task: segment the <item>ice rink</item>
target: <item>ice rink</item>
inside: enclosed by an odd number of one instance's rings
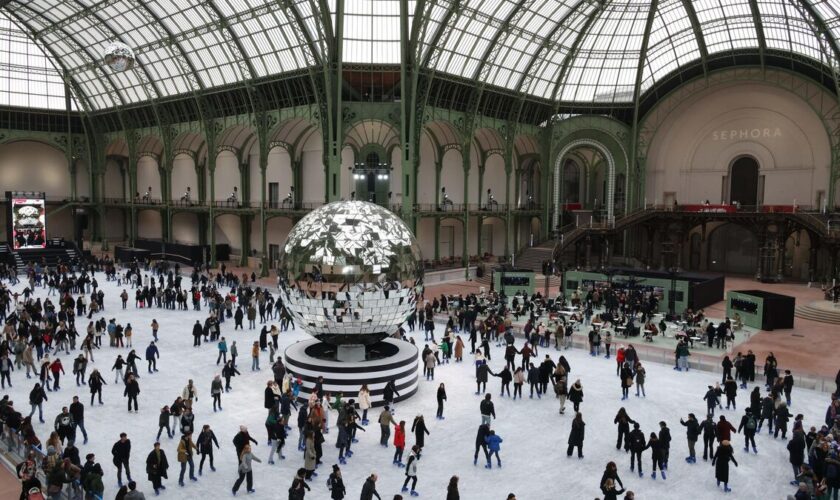
[[[443,499],[451,475],[459,475],[461,499],[502,500],[513,491],[519,500],[562,499],[590,499],[602,496],[598,483],[607,461],[615,461],[625,488],[635,491],[637,499],[781,499],[794,492],[785,441],[764,433],[757,437],[758,454],[744,454],[741,434],[732,439],[739,468],[730,467],[732,494],[716,488],[713,467],[702,459],[702,440],[698,444],[698,464],[690,465],[683,460],[687,453],[685,429],[678,421],[692,411],[702,420],[706,407],[703,397],[708,385],[720,380],[720,374],[697,371],[677,372],[669,366],[647,362],[646,398],[636,398],[634,386],[629,400],[623,402],[614,359],[594,358],[578,348],[558,353],[555,349],[539,349],[538,361],[548,354],[555,360],[563,353],[571,365],[569,384],[580,378],[585,394],[581,409],[586,426],[584,459],[566,457],[566,446],[573,414],[570,402],[564,415],[558,415],[559,402],[552,396],[529,399],[526,383],[524,401],[499,397],[499,379],[491,377],[487,387],[496,405],[497,417],[491,425],[504,440],[501,451],[503,468],[484,469],[482,459],[473,466],[474,441],[480,418],[473,360],[466,337],[465,362],[438,366],[434,382],[421,378],[420,389],[410,401],[396,405],[396,418],[405,420],[408,428],[416,415],[424,414],[430,432],[419,465],[417,490],[423,498]],[[128,309],[122,311],[118,295],[123,288],[97,274],[106,296],[104,318],[132,324],[134,348],[141,357],[152,338],[150,324],[154,317],[160,324],[158,373],[147,375],[144,361],[140,363],[140,413],[127,413],[122,383],[115,383],[111,368],[118,353],[125,356],[129,349],[108,348],[107,335],[88,369],[99,368],[108,383],[103,394],[105,405],[90,407],[88,387],[76,387],[72,374],[72,360],[79,352],[59,356],[66,369],[59,392],[50,392],[44,407],[46,424],[35,424],[40,440],[46,441],[56,414],[78,394],[86,406],[86,425],[91,441],[86,445],[78,444],[82,457],[92,451],[105,470],[105,498],[113,498],[116,492],[116,471],[111,461],[110,448],[124,430],[132,441],[131,465],[134,478],[147,498],[155,496],[145,474],[145,459],[155,440],[160,407],[171,404],[191,378],[201,392],[194,407],[196,429],[210,423],[222,447],[216,453],[216,473],[206,467],[198,482],[187,481],[185,488],[178,488],[177,439],[161,438],[170,463],[169,476],[162,498],[228,498],[237,475],[235,453],[231,440],[241,424],[246,425],[260,444],[253,449],[263,463],[255,463],[255,493],[247,496],[243,485],[238,496],[257,500],[285,498],[296,470],[303,465],[302,454],[295,449],[298,436],[294,415],[285,453],[286,459],[268,466],[263,395],[266,381],[272,378],[267,352],[261,354],[261,371],[250,371],[250,345],[258,339],[259,329],[234,332],[232,318],[221,324],[222,335],[239,347],[238,367],[243,375],[232,379],[233,391],[222,396],[223,412],[213,413],[210,382],[219,371],[215,342],[192,348],[191,327],[196,320],[204,321],[208,311],[176,311],[160,309],[136,309],[130,299]],[[372,409],[367,433],[358,433],[359,443],[352,446],[355,454],[342,468],[349,499],[358,499],[364,478],[372,472],[379,473],[378,491],[383,499],[391,500],[403,483],[405,471],[392,465],[393,445],[386,450],[379,446],[378,409]],[[622,405],[647,435],[657,429],[660,419],[667,422],[673,436],[667,480],[650,478],[650,450],[643,453],[645,477],[630,473],[630,455],[615,449],[617,430],[612,420]],[[791,412],[805,414],[805,427],[821,426],[830,395],[794,388]],[[337,463],[336,434],[334,430],[325,436],[323,463],[305,498],[330,499],[325,481],[333,463]],[[28,394],[37,379],[27,380],[21,371],[12,372],[13,389],[5,389],[24,416],[29,413]],[[749,390],[738,390],[738,411],[722,411],[736,428],[749,399]],[[443,420],[435,420],[437,386],[444,382],[448,396]],[[279,354],[292,343],[309,337],[301,330],[281,333]],[[491,369],[495,372],[503,366],[502,348],[492,347]],[[83,333],[89,320],[80,317],[75,326]],[[412,336],[422,350],[423,334],[415,331]],[[408,432],[406,458],[415,436]],[[39,288],[37,297],[45,298],[47,290]],[[22,291],[23,282],[13,288]]]

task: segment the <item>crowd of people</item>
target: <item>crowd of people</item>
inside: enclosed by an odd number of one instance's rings
[[[106,476],[115,471],[118,499],[144,499],[143,487],[131,473],[133,456],[145,457],[145,476],[155,495],[165,490],[171,464],[160,438],[178,439],[172,458],[177,462],[178,487],[184,488],[215,468],[214,453],[229,446],[236,455],[236,475],[230,482],[230,493],[255,492],[254,469],[264,461],[252,449],[264,441],[269,451],[266,464],[285,459],[289,438],[302,458],[288,489],[289,499],[303,499],[312,488],[330,446],[324,446],[332,432],[338,456],[325,481],[331,499],[348,498],[357,490],[362,500],[382,498],[377,490],[378,473],[369,474],[361,485],[345,485],[341,467],[354,456],[353,446],[376,418],[381,446],[394,448],[392,464],[405,478],[400,492],[392,497],[418,496],[426,439],[432,437],[422,414],[408,421],[397,417],[394,404],[400,393],[392,381],[384,389],[385,406],[374,409],[369,388],[363,384],[356,394],[331,394],[320,379],[302,396],[303,380],[285,366],[277,352],[280,333],[296,326],[281,300],[256,282],[256,277],[196,266],[187,272],[165,263],[118,266],[107,258],[73,266],[31,266],[20,284],[8,269],[0,286],[0,380],[2,387],[33,383],[27,401],[14,401],[6,394],[0,401],[3,439],[23,456],[16,469],[22,485],[20,499],[29,500],[42,492],[51,498],[104,499]],[[595,290],[577,297],[549,299],[538,294],[510,299],[498,294],[432,298],[421,305],[394,335],[414,343],[417,326],[425,335],[420,355],[426,381],[434,381],[436,366],[473,360],[480,418],[472,463],[490,469],[502,467],[504,437],[495,429],[496,408],[488,377],[499,378],[499,397],[521,398],[527,382],[529,399],[557,399],[557,415],[566,415],[566,402],[572,405],[565,455],[585,459],[584,382],[571,376],[572,366],[562,351],[570,349],[575,326],[568,318],[551,331],[538,322],[541,315],[575,304],[581,320],[592,356],[600,356],[603,340],[607,359],[614,355],[622,401],[636,384],[635,396],[645,398],[646,370],[631,342],[611,350],[614,339],[598,334],[604,324],[648,324],[658,306],[654,295]],[[764,377],[751,391],[738,428],[714,411],[722,408],[723,398],[737,410],[737,392],[756,382],[756,356],[751,351],[722,359],[722,382],[702,391],[708,414],[700,420],[692,412],[679,422],[685,427],[689,464],[696,463],[695,442],[703,436],[703,460],[711,460],[718,485],[730,492],[729,463],[737,467],[732,434],[743,433],[746,452],[758,453],[755,438],[765,426],[775,436],[787,440],[796,500],[837,497],[840,465],[836,436],[840,436],[840,371],[825,421],[806,426],[803,416],[791,414],[794,379],[789,370],[779,373],[778,362],[772,353],[764,360]],[[260,359],[267,357],[271,375],[264,388],[265,440],[241,425],[231,444],[220,443],[210,425],[196,425],[196,405],[201,393],[193,379],[186,382],[170,404],[157,409],[138,406],[142,377],[158,374],[160,324],[132,325],[127,321],[131,309],[157,309],[161,315],[191,309],[207,315],[191,327],[195,349],[212,349],[221,373],[207,381],[214,412],[223,411],[223,396],[233,389],[232,379],[241,375],[236,342],[222,336],[222,324],[233,320],[235,330],[262,330],[249,349],[251,370],[260,371]],[[44,402],[64,400],[62,383],[88,389],[90,406],[103,405],[103,386],[118,385],[128,412],[157,417],[158,431],[151,449],[132,450],[132,436],[123,431],[111,447],[111,466],[103,466],[96,454],[82,452],[89,438],[85,423],[85,400],[75,396],[55,415],[50,436],[38,435],[34,418],[45,424]],[[618,430],[616,449],[630,453],[630,470],[643,476],[643,454],[650,449],[652,479],[667,480],[672,437],[667,421],[647,435],[622,407],[613,420]],[[609,461],[597,486],[604,498],[636,498],[623,486],[615,461]],[[105,308],[105,294],[97,279],[104,279],[119,290],[120,311]],[[445,420],[446,386],[440,382],[435,392],[438,420]],[[688,370],[688,345],[680,342],[675,353],[676,368]],[[453,474],[446,485],[446,500],[459,500],[459,477]],[[134,350],[134,327],[152,332],[152,340]],[[92,366],[95,357],[115,356],[108,374]],[[496,355],[504,359],[505,367],[494,372],[488,363]],[[447,322],[438,343],[435,334],[437,321]],[[551,333],[560,356],[552,358]],[[70,369],[71,382],[62,380]]]

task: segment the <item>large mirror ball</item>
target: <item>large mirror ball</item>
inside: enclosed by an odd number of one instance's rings
[[[371,345],[394,333],[402,322],[414,311],[423,286],[423,269],[419,247],[410,229],[397,215],[375,204],[359,201],[341,201],[328,204],[313,211],[300,220],[289,234],[278,261],[278,270],[280,294],[296,324],[321,341],[334,345],[350,344]]]

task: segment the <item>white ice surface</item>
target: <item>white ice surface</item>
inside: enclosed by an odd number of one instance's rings
[[[424,414],[430,431],[418,470],[418,490],[422,498],[443,499],[450,475],[459,474],[461,499],[496,500],[514,491],[520,500],[555,499],[591,499],[601,496],[598,483],[607,461],[615,460],[625,487],[634,491],[637,499],[782,499],[795,490],[788,484],[792,477],[784,441],[761,434],[757,439],[759,455],[742,453],[742,435],[735,435],[733,444],[740,467],[730,469],[731,494],[716,488],[712,465],[702,461],[702,442],[698,442],[698,464],[690,465],[684,461],[687,451],[684,429],[678,419],[693,411],[701,420],[705,413],[704,393],[708,385],[720,380],[720,375],[697,371],[678,373],[669,366],[647,362],[647,398],[636,398],[632,387],[630,401],[623,402],[613,359],[593,358],[579,348],[564,352],[572,367],[570,383],[580,377],[585,395],[581,410],[587,425],[583,461],[565,455],[572,416],[571,402],[564,416],[559,415],[556,398],[530,399],[516,400],[498,397],[499,379],[491,376],[488,387],[496,404],[497,417],[492,426],[503,439],[501,454],[504,468],[488,470],[472,463],[476,429],[480,422],[472,358],[467,347],[464,363],[438,366],[435,382],[422,381],[418,393],[409,401],[398,405],[396,417],[410,423],[417,413]],[[86,405],[86,425],[91,441],[79,445],[82,456],[93,451],[105,470],[106,499],[116,495],[116,474],[109,451],[121,432],[127,432],[133,444],[131,463],[134,478],[148,497],[155,498],[145,474],[145,458],[154,443],[160,407],[171,404],[191,377],[201,392],[195,408],[195,429],[210,423],[223,447],[216,454],[216,473],[206,470],[197,483],[187,481],[186,488],[177,487],[176,439],[161,438],[170,463],[168,486],[160,498],[228,498],[237,473],[232,440],[240,425],[246,424],[259,443],[254,452],[264,463],[255,465],[255,493],[247,496],[243,486],[238,495],[256,500],[285,498],[295,472],[303,463],[302,454],[296,451],[297,433],[295,416],[285,451],[287,459],[268,466],[263,403],[264,382],[271,378],[267,353],[263,353],[260,372],[250,372],[250,346],[258,337],[259,329],[234,332],[232,319],[222,324],[222,335],[238,344],[240,377],[232,379],[233,392],[222,395],[223,412],[213,413],[209,392],[211,380],[221,369],[215,365],[217,351],[214,342],[192,348],[191,328],[196,319],[204,320],[206,312],[151,309],[119,308],[119,288],[99,275],[106,301],[105,317],[133,324],[135,349],[142,358],[151,337],[150,320],[158,319],[161,357],[157,374],[147,375],[144,360],[140,365],[140,413],[127,413],[122,384],[113,384],[112,364],[118,352],[127,355],[128,349],[109,349],[106,339],[88,369],[99,368],[109,385],[104,388],[104,406],[90,407],[88,387],[76,388],[71,374],[73,356],[60,355],[66,370],[59,393],[48,393],[44,424],[35,424],[42,442],[48,437],[55,414],[77,394]],[[629,455],[615,449],[616,429],[612,419],[622,404],[648,435],[665,419],[673,436],[667,481],[650,479],[650,451],[644,452],[644,479],[629,472]],[[386,450],[379,446],[378,411],[372,410],[367,433],[359,432],[354,455],[342,469],[349,499],[358,499],[364,478],[373,471],[379,474],[378,491],[387,500],[400,491],[405,471],[392,466],[393,445]],[[805,414],[805,426],[820,425],[829,400],[828,395],[794,388],[792,412]],[[334,431],[326,435],[324,463],[305,498],[329,499],[324,481],[337,457]],[[7,391],[25,416],[29,411],[28,394],[36,380],[17,371],[12,374],[14,389]],[[449,398],[443,422],[435,419],[437,385],[445,382]],[[738,390],[738,411],[723,411],[736,428],[749,397],[748,391]],[[288,344],[308,337],[301,331],[280,334],[280,354]],[[503,367],[502,350],[493,346],[491,367],[495,372]],[[77,328],[84,332],[88,319],[78,319]],[[560,353],[541,349],[539,359],[547,352],[556,360]],[[415,340],[422,349],[423,333],[414,333]],[[407,449],[415,439],[408,433]],[[39,289],[38,296],[44,297],[47,291]]]

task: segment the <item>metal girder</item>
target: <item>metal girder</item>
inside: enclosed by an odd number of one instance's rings
[[[544,38],[539,48],[534,52],[533,56],[523,71],[517,83],[513,88],[519,90],[524,96],[523,86],[529,87],[534,77],[532,70],[534,65],[538,62],[543,52],[556,43],[556,37],[563,34],[562,27],[566,26],[566,23],[575,16],[580,8],[597,2],[597,0],[580,0],[562,16],[552,29]]]
[[[154,25],[156,29],[160,30],[165,34],[167,39],[173,40],[171,46],[175,47],[180,55],[180,57],[176,59],[181,67],[183,75],[193,84],[193,89],[197,88],[203,90],[205,87],[197,75],[197,70],[187,55],[181,44],[181,40],[175,40],[175,36],[169,28],[163,23],[161,18],[146,4],[146,0],[131,0],[138,8],[138,12],[141,16],[154,21],[149,23],[150,26]]]
[[[418,69],[423,68],[427,68],[433,71],[441,51],[441,44],[439,43],[443,35],[447,34],[447,39],[452,30],[452,26],[459,16],[455,14],[461,12],[461,0],[453,0],[450,5],[441,21],[437,30],[430,41],[429,46],[431,47],[420,63]],[[418,54],[423,50],[418,46]],[[418,39],[418,45],[423,44]],[[428,8],[433,8],[433,5]]]
[[[216,5],[215,0],[204,0],[202,3],[207,6],[212,13],[216,15],[220,27],[223,35],[228,39],[229,45],[232,41],[233,48],[236,49],[234,53],[239,55],[236,61],[245,80],[249,82],[255,78],[256,72],[253,65],[247,55],[237,35],[232,29],[228,20],[222,13]]]
[[[693,5],[692,0],[682,0],[683,7],[689,20],[693,30],[700,54],[704,75],[708,75],[708,61],[709,53],[698,17]]]
[[[495,60],[502,47],[498,43],[502,36],[510,34],[510,27],[516,24],[527,9],[533,4],[535,0],[519,0],[494,35],[483,55],[479,60],[480,61],[473,80],[478,82],[482,89],[487,83],[489,69],[493,66],[487,63]]]
[[[322,54],[316,50],[316,44],[309,33],[304,27],[303,17],[295,4],[293,0],[277,0],[277,4],[280,6],[282,10],[290,12],[293,17],[295,22],[289,24],[296,36],[305,41],[310,50],[311,60],[307,60],[307,66],[322,65]]]
[[[650,8],[646,22],[644,34],[638,60],[634,85],[633,98],[633,118],[631,134],[631,152],[628,165],[626,167],[626,171],[628,175],[628,180],[634,174],[637,166],[637,153],[639,137],[638,128],[641,87],[644,69],[649,46],[650,35],[658,6],[658,0],[651,0]],[[635,193],[625,193],[624,206],[626,212],[628,207],[628,203]],[[642,185],[637,182],[633,185]]]
[[[650,36],[658,5],[658,0],[651,0],[650,7],[645,25],[645,29],[640,50],[635,79],[633,96],[634,110],[634,123],[637,118],[639,105],[640,91],[649,44]]]
[[[760,11],[756,0],[748,0],[749,5],[756,31],[757,38],[759,46],[759,55],[762,68],[765,68],[765,57],[764,57],[767,46]]]
[[[815,35],[818,39],[821,32],[826,38],[826,40],[830,47],[835,59],[835,63],[828,65],[835,69],[840,62],[840,46],[832,31],[828,28],[827,24],[819,12],[814,7],[810,0],[791,0],[794,6],[799,5],[808,15],[814,23],[818,31]],[[835,80],[836,78],[836,68],[835,70]]]
[[[114,4],[121,0],[102,0],[89,6],[82,6],[82,9],[70,16],[58,22],[54,22],[50,21],[48,27],[42,30],[33,32],[33,38],[39,39],[48,34],[59,31],[64,32],[64,28],[71,25],[77,21],[90,16],[97,10]],[[24,2],[20,0],[15,0],[15,2],[24,5]]]
[[[596,8],[590,13],[580,31],[575,38],[568,52],[564,58],[556,84],[552,92],[551,101],[555,102],[558,110],[560,102],[558,98],[559,92],[572,61],[576,57],[579,46],[587,34],[592,24],[598,16],[602,13],[604,8],[609,0],[601,0],[599,8]]]

